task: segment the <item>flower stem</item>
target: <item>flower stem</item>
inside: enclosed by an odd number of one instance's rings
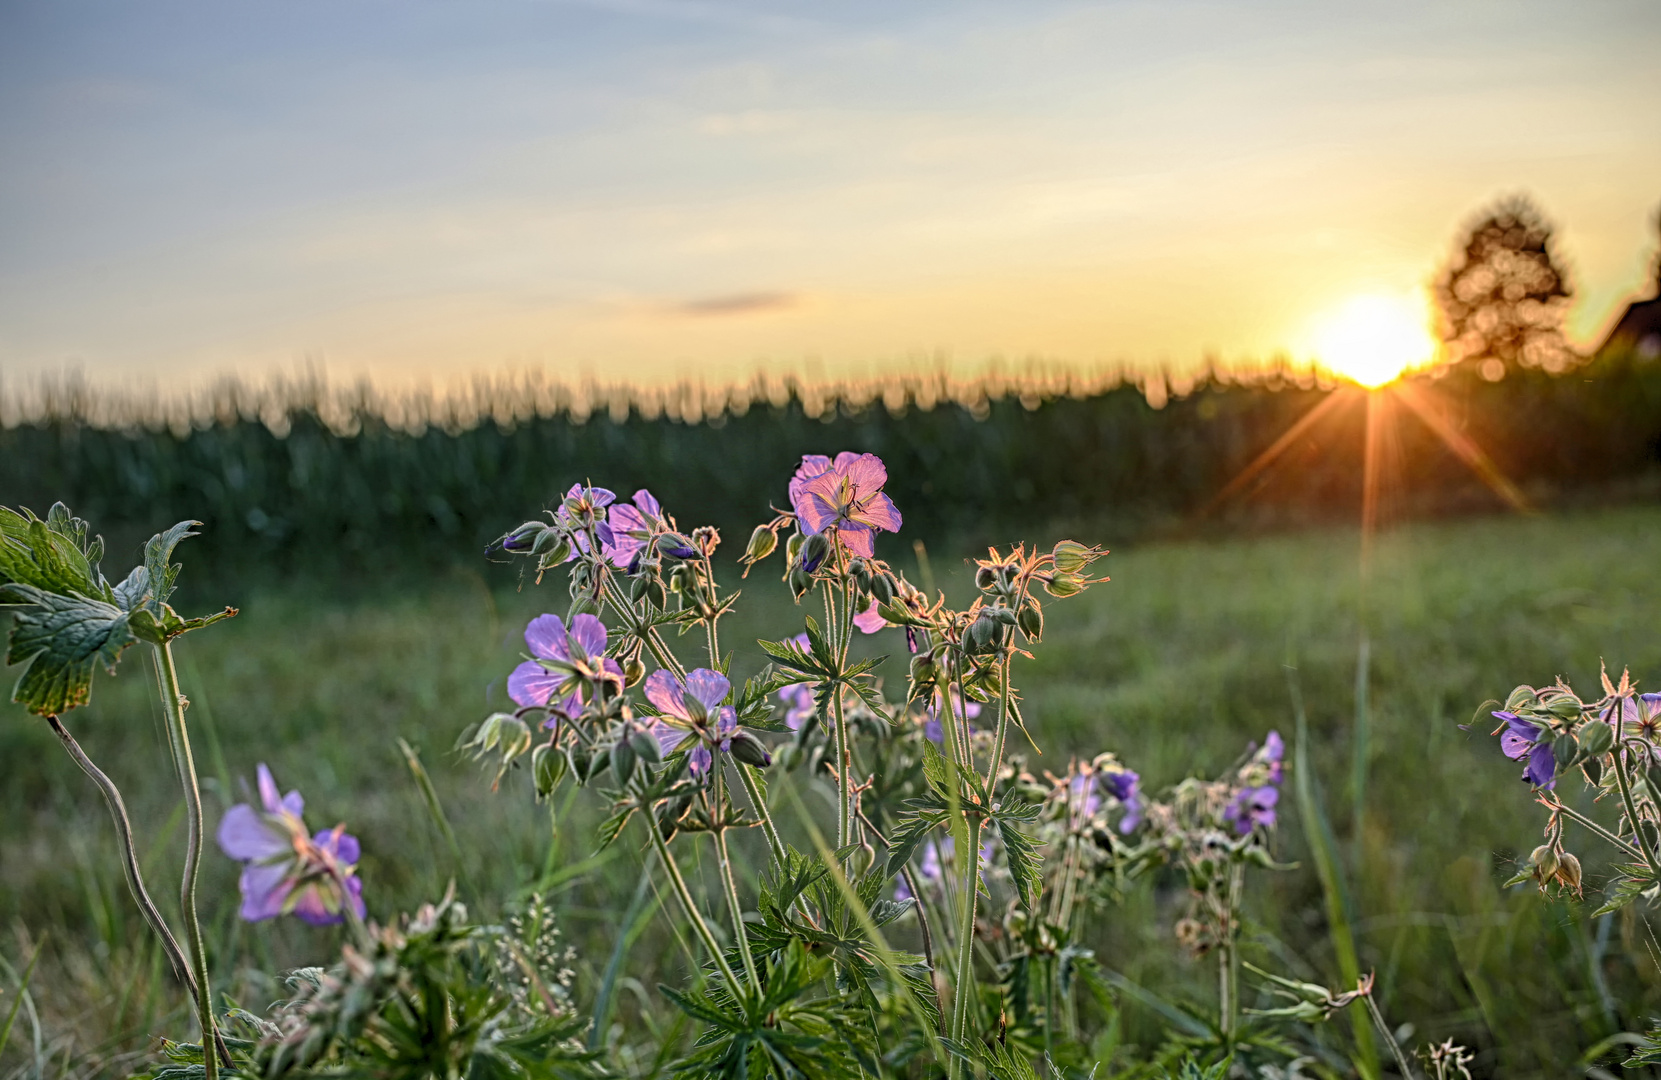
[[[714,833],[719,868],[725,891],[735,934],[748,983],[753,990],[760,991],[755,963],[742,917],[742,911],[725,836],[725,828],[717,828]]]
[[[1613,760],[1617,783],[1627,818],[1644,861],[1653,876],[1661,877],[1661,866],[1658,862],[1656,855],[1642,829],[1631,792],[1630,781],[1627,775],[1627,754],[1624,742],[1624,710],[1618,700],[1614,710],[1616,717],[1616,739]]]
[[[968,814],[965,818],[964,836],[966,841],[959,855],[965,867],[963,885],[960,891],[960,918],[957,943],[958,953],[954,984],[954,1005],[951,1032],[952,1039],[961,1045],[966,1043],[968,1022],[974,991],[973,963],[975,939],[975,919],[978,900],[978,857],[980,821],[978,815]],[[961,1063],[953,1061],[952,1076],[961,1075]]]
[[[1010,653],[1006,652],[1001,666],[1000,677],[1001,687],[998,724],[992,754],[988,766],[986,781],[987,789],[991,790],[997,776],[1005,746],[1011,710],[1010,668],[1012,660]],[[1014,631],[1006,631],[1006,635],[1012,635]]]
[[[1546,803],[1554,812],[1568,817],[1602,838],[1621,849],[1625,854],[1635,858],[1642,858],[1643,854],[1640,849],[1610,832],[1594,821],[1563,803],[1559,801]]]
[[[651,839],[684,912],[737,1000],[743,1000],[743,988],[721,950],[712,931],[697,907],[689,889],[657,825],[648,817],[645,823]]]
[[[198,998],[197,982],[190,964],[145,888],[130,823],[122,796],[113,781],[95,765],[55,715],[47,715],[46,720],[76,763],[98,786],[110,810],[122,855],[122,864],[130,891],[144,918],[161,941],[163,949],[175,974],[186,986],[194,1003]],[[224,1066],[230,1067],[231,1061],[228,1049],[216,1031],[213,1039]]]
[[[185,934],[195,974],[195,1002],[205,1044],[218,1041],[205,948],[196,907],[196,882],[203,844],[203,811],[184,713],[185,705],[169,645],[165,642],[151,647],[173,756],[186,803],[187,845],[180,895]],[[218,1064],[214,1055],[204,1053],[204,1080],[216,1080]]]
[[[1369,1014],[1387,1046],[1390,1048],[1398,1069],[1404,1080],[1414,1080],[1414,1074],[1398,1042],[1386,1023],[1381,1011],[1378,1007],[1370,989],[1363,995]]]
[[[1222,912],[1221,941],[1219,950],[1220,972],[1220,1029],[1225,1037],[1232,1040],[1237,1025],[1239,968],[1237,914],[1243,882],[1243,867],[1235,863],[1229,870]]]

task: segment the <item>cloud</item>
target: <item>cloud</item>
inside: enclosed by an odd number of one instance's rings
[[[678,315],[697,317],[748,315],[782,310],[794,307],[801,301],[797,294],[785,292],[747,292],[721,295],[687,300],[674,305],[673,310]]]

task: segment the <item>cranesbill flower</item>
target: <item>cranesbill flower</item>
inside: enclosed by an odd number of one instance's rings
[[[1124,809],[1125,813],[1118,826],[1120,833],[1128,836],[1141,822],[1144,809],[1139,786],[1139,774],[1121,766],[1110,766],[1101,773],[1108,790]]]
[[[509,676],[508,691],[511,698],[522,707],[545,706],[556,696],[564,696],[579,690],[576,672],[559,666],[551,667],[538,661],[548,661],[555,665],[584,666],[613,677],[621,686],[622,670],[616,661],[604,656],[608,640],[607,628],[598,617],[585,613],[574,616],[568,626],[558,615],[544,614],[536,617],[527,625],[524,637],[533,659],[521,663]]]
[[[348,903],[359,918],[363,917],[362,883],[354,871],[361,851],[357,839],[344,831],[343,825],[309,835],[302,819],[303,799],[297,790],[281,797],[268,766],[262,763],[256,769],[261,808],[244,803],[229,808],[216,832],[219,845],[227,855],[244,863],[239,885],[242,898],[241,917],[249,921],[259,921],[290,912],[310,924],[323,925],[342,922]]]
[[[925,713],[924,733],[926,738],[937,744],[943,743],[943,723],[939,714],[939,707],[942,700],[942,692],[937,689]],[[950,693],[954,714],[967,719],[974,719],[980,715],[981,705],[971,700],[965,700],[954,687]]]
[[[792,506],[803,534],[810,535],[834,529],[849,552],[869,558],[874,556],[874,532],[878,530],[896,532],[901,528],[902,518],[892,501],[882,490],[887,478],[886,467],[876,455],[841,452],[833,461],[821,455],[805,455],[789,487]]]
[[[1238,791],[1223,812],[1224,819],[1233,823],[1238,833],[1245,835],[1259,827],[1272,828],[1276,822],[1276,807],[1280,793],[1276,787],[1266,785],[1243,788]]]
[[[1492,716],[1505,722],[1500,738],[1502,753],[1514,760],[1527,759],[1523,778],[1536,787],[1549,790],[1555,786],[1555,757],[1551,740],[1546,738],[1542,726],[1507,711],[1493,711]]]
[[[617,503],[610,506],[607,518],[607,535],[603,542],[603,552],[612,565],[631,574],[638,572],[640,560],[654,549],[658,553],[681,559],[692,559],[697,553],[688,538],[673,532],[658,501],[647,489],[640,489],[632,496],[632,504]]]
[[[777,694],[786,707],[784,721],[787,727],[793,731],[799,730],[804,722],[814,715],[816,709],[814,684],[805,682],[790,685],[783,688]]]
[[[1661,694],[1654,693],[1622,698],[1622,709],[1623,731],[1626,736],[1640,736],[1654,741],[1661,736]],[[1612,722],[1613,706],[1604,709],[1600,719],[1606,722]]]
[[[713,758],[709,743],[716,743],[723,752],[731,749],[731,740],[739,731],[735,709],[722,704],[730,692],[730,681],[719,672],[701,668],[688,672],[684,685],[665,669],[654,671],[645,682],[645,697],[662,714],[654,729],[664,753],[673,752],[688,736],[699,735],[698,744],[688,752],[688,767],[696,777],[711,770]]]
[[[608,489],[598,488],[578,483],[572,485],[555,514],[555,521],[572,539],[572,550],[565,560],[569,562],[591,552],[588,531],[592,527],[595,536],[600,542],[603,550],[614,541],[606,517],[606,508],[614,502],[615,494]]]

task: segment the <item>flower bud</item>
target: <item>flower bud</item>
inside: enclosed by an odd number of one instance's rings
[[[1041,606],[1035,598],[1029,598],[1018,613],[1018,626],[1029,642],[1039,642],[1042,638],[1044,622]]]
[[[533,552],[537,543],[542,539],[542,534],[550,530],[547,522],[532,520],[525,523],[499,538],[491,547],[513,554],[527,554]]]
[[[848,564],[848,572],[860,594],[869,594],[871,589],[872,576],[869,563],[862,557],[857,556]]]
[[[1594,720],[1578,729],[1577,735],[1582,755],[1588,757],[1600,757],[1611,749],[1614,743],[1614,731],[1608,723],[1598,720]]]
[[[1554,850],[1548,845],[1541,845],[1531,853],[1530,860],[1542,882],[1556,874],[1560,865],[1558,857]]]
[[[885,572],[881,572],[872,575],[870,580],[869,591],[879,604],[886,605],[891,605],[895,597],[895,583],[893,578]]]
[[[1505,711],[1516,713],[1535,704],[1537,699],[1534,689],[1526,685],[1520,685],[1512,691],[1505,704]]]
[[[771,765],[772,757],[763,744],[749,732],[740,730],[730,738],[729,750],[734,758],[744,764],[760,768]]]
[[[1546,711],[1555,717],[1567,720],[1575,719],[1580,716],[1584,708],[1583,704],[1575,697],[1569,695],[1565,695],[1553,699],[1546,707]]]
[[[1002,604],[997,604],[987,609],[999,623],[1008,626],[1015,626],[1018,622],[1018,617],[1014,610]]]
[[[630,582],[630,599],[637,603],[649,597],[651,578],[646,576],[637,576]]]
[[[1092,562],[1091,549],[1075,541],[1065,540],[1057,543],[1052,550],[1052,559],[1057,573],[1075,574],[1084,570]]]
[[[624,681],[625,687],[632,687],[638,684],[646,673],[645,664],[636,656],[623,665]]]
[[[629,742],[635,753],[640,760],[652,764],[658,764],[662,758],[661,745],[657,737],[649,728],[637,727],[629,734]]]
[[[1573,733],[1565,733],[1557,738],[1553,744],[1553,752],[1557,762],[1560,767],[1569,765],[1578,759],[1580,749],[1578,741]]]
[[[533,777],[538,800],[545,799],[553,793],[566,772],[567,764],[565,756],[549,743],[542,743],[533,750],[531,758]]]
[[[753,563],[764,559],[774,551],[777,545],[777,534],[766,525],[759,526],[753,531],[746,547],[745,559]]]
[[[799,600],[803,596],[811,589],[812,583],[810,574],[798,565],[791,569],[788,576],[788,584],[795,598]]]
[[[966,633],[964,643],[966,651],[973,655],[981,654],[990,650],[1002,635],[998,619],[988,608],[983,608]]]
[[[653,576],[648,578],[647,595],[649,602],[655,607],[661,610],[667,607],[668,599],[667,589],[660,578]]]
[[[805,539],[802,533],[798,531],[792,533],[786,540],[786,561],[793,565],[798,562]]]
[[[829,554],[831,546],[828,536],[821,532],[808,537],[802,547],[800,564],[803,569],[810,574],[814,572]]]
[[[940,669],[932,650],[925,650],[912,658],[910,666],[910,677],[913,684],[920,686],[935,682],[940,674]]]
[[[1070,573],[1057,572],[1051,576],[1050,580],[1045,582],[1045,589],[1049,594],[1058,598],[1066,598],[1076,595],[1083,590],[1083,586],[1076,574]]]
[[[683,594],[691,588],[695,581],[694,571],[686,564],[676,565],[670,574],[668,583],[669,591],[679,594]]]
[[[635,755],[629,741],[625,739],[620,739],[612,745],[609,756],[611,767],[617,782],[620,786],[627,783],[633,772],[636,761]]]

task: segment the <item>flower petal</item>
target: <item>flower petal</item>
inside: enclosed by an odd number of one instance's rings
[[[551,659],[568,660],[569,656],[565,623],[558,615],[542,614],[531,620],[525,631],[524,638],[532,656]]]
[[[280,855],[291,849],[291,840],[287,834],[275,826],[264,816],[247,804],[238,804],[227,810],[216,833],[217,842],[226,855],[237,860],[261,860]]]
[[[337,828],[322,830],[316,833],[313,839],[317,846],[334,856],[343,867],[350,867],[358,862],[361,854],[360,843],[353,835]]]
[[[260,921],[281,914],[292,886],[289,875],[293,865],[291,860],[277,863],[251,863],[245,866],[239,880],[239,889],[243,899],[239,913],[245,921]]]
[[[604,655],[608,639],[606,627],[600,619],[594,615],[585,613],[576,615],[572,620],[569,631],[569,638],[577,643],[589,657],[599,657]]]
[[[865,634],[873,634],[889,626],[887,622],[878,611],[878,603],[876,599],[872,598],[866,610],[854,616],[853,621],[856,627]]]
[[[858,498],[864,498],[880,492],[887,479],[886,467],[879,457],[870,453],[856,455],[846,453],[838,455],[835,468],[837,472],[850,480]]]
[[[672,674],[664,669],[658,669],[650,674],[645,681],[644,692],[647,699],[660,713],[684,720],[690,720],[685,703],[683,690]]]
[[[634,494],[632,500],[636,507],[645,514],[653,518],[660,518],[662,514],[661,506],[656,498],[646,489],[639,489]]]
[[[874,528],[897,533],[902,527],[902,517],[892,501],[886,494],[878,492],[861,499],[857,510],[851,515],[851,519]]]
[[[845,522],[836,530],[844,545],[850,553],[868,558],[874,557],[874,534],[871,529],[863,524]]]
[[[720,706],[730,692],[731,684],[725,676],[711,669],[700,668],[689,672],[686,678],[685,691],[704,705],[707,712],[713,714]]]
[[[570,678],[566,673],[548,671],[535,661],[525,661],[516,667],[507,680],[509,697],[522,707],[546,705]]]
[[[689,730],[669,724],[659,720],[652,725],[652,733],[659,743],[660,751],[664,756],[673,752],[690,734]]]
[[[1525,775],[1529,783],[1539,788],[1550,789],[1555,786],[1555,756],[1552,746],[1548,743],[1541,743],[1536,745],[1529,754]]]
[[[708,746],[699,743],[688,753],[688,764],[690,772],[695,776],[700,776],[706,773],[712,768],[713,756]]]
[[[261,762],[256,767],[257,785],[262,804],[268,813],[278,813],[281,807],[281,801],[278,788],[271,772],[265,763]]]

